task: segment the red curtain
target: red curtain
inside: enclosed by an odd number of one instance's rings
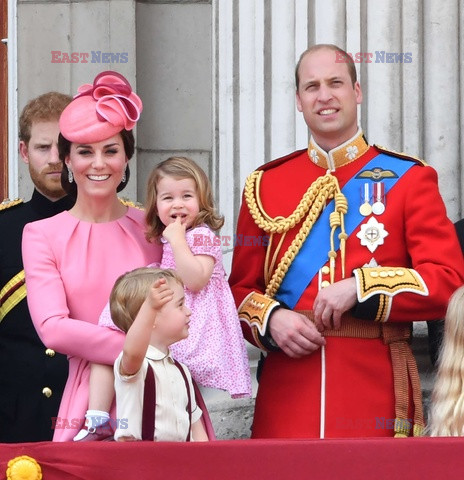
[[[293,440],[249,440],[219,441],[208,443],[165,443],[143,442],[121,443],[110,442],[58,443],[0,444],[0,480],[6,479],[7,462],[19,456],[26,455],[35,459],[41,467],[44,480],[84,479],[89,480],[134,480],[157,479],[170,480],[187,479],[250,480],[343,479],[446,479],[460,478],[464,469],[464,438],[409,438],[405,439]]]

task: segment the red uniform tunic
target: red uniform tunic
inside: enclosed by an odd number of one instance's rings
[[[346,244],[346,277],[352,276],[354,270],[373,262],[384,267],[406,267],[412,269],[422,277],[427,294],[401,291],[390,298],[390,303],[381,316],[386,322],[407,322],[440,318],[444,316],[448,300],[453,291],[464,282],[464,264],[453,225],[447,217],[445,207],[439,192],[435,169],[417,162],[397,182],[384,199],[385,211],[376,217],[388,234],[372,253],[357,236],[360,226],[351,233]],[[392,358],[388,347],[381,338],[347,338],[327,337],[325,350],[326,390],[325,437],[392,436],[395,411]],[[321,349],[312,354],[300,359],[289,358],[282,351],[272,351],[267,354],[260,378],[253,425],[253,438],[297,438],[320,437]],[[271,217],[290,215],[312,183],[326,171],[327,165],[322,163],[311,148],[265,165],[258,194],[263,210]],[[244,200],[241,208],[237,228],[237,239],[243,239],[235,246],[230,283],[238,307],[250,292],[265,293],[264,269],[266,246],[252,246],[254,241],[245,241],[247,235],[257,239],[266,235],[255,223]],[[338,166],[333,173],[341,187],[382,151],[366,144],[360,154]],[[366,302],[358,303],[352,312],[370,325],[379,313],[379,295],[375,295]],[[315,275],[296,305],[294,310],[311,310],[320,286],[320,275]],[[300,223],[288,232],[277,258],[277,264],[300,228]],[[245,338],[256,344],[249,325],[242,321]],[[340,254],[336,258],[335,281],[341,279]],[[347,216],[358,210],[363,201],[360,194],[360,202],[349,206]],[[320,248],[329,251],[329,237],[320,243]],[[272,243],[271,258],[280,235]],[[363,218],[361,224],[365,224],[374,214]],[[353,315],[346,313],[341,324]]]

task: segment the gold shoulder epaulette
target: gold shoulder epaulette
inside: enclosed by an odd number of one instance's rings
[[[8,209],[15,206],[23,203],[24,202],[23,199],[18,198],[14,200],[6,199],[4,199],[0,204],[0,211]]]
[[[120,202],[124,205],[126,206],[130,206],[141,210],[144,210],[144,207],[142,203],[138,202],[134,202],[129,199],[125,197],[119,197]]]
[[[398,152],[376,144],[373,145],[379,150],[395,157],[399,158],[413,161],[424,166],[428,165],[425,161],[419,158],[420,157],[413,156],[404,152]]]

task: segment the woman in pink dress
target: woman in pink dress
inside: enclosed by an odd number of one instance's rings
[[[54,441],[70,441],[83,425],[88,402],[89,362],[112,365],[123,346],[124,335],[114,330],[102,328],[97,325],[99,316],[108,298],[115,280],[122,274],[136,267],[161,260],[161,248],[147,242],[144,235],[145,228],[143,211],[123,204],[116,194],[125,187],[129,178],[129,160],[134,152],[134,138],[132,132],[142,110],[142,103],[125,78],[114,72],[104,72],[96,77],[93,84],[80,87],[77,95],[60,117],[59,154],[63,163],[62,184],[69,194],[77,198],[73,208],[51,218],[31,223],[25,227],[23,238],[23,254],[28,292],[28,303],[32,318],[39,335],[46,346],[69,356],[69,375],[57,419],[51,419],[51,427],[55,429]]]

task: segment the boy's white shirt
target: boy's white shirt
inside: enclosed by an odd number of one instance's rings
[[[155,434],[155,441],[185,441],[189,425],[189,419],[186,409],[188,398],[184,380],[179,370],[175,365],[171,353],[165,354],[151,345],[147,349],[146,356],[139,371],[133,375],[125,376],[120,374],[120,365],[122,358],[122,351],[118,356],[114,365],[117,417],[117,428],[115,434],[115,441],[122,437],[133,437],[137,440],[141,440],[142,432],[142,423],[144,384],[149,362],[155,371],[156,393]],[[181,364],[187,376],[191,394],[192,410],[192,424],[201,418],[202,411],[196,404],[194,391],[190,373],[185,365]]]

